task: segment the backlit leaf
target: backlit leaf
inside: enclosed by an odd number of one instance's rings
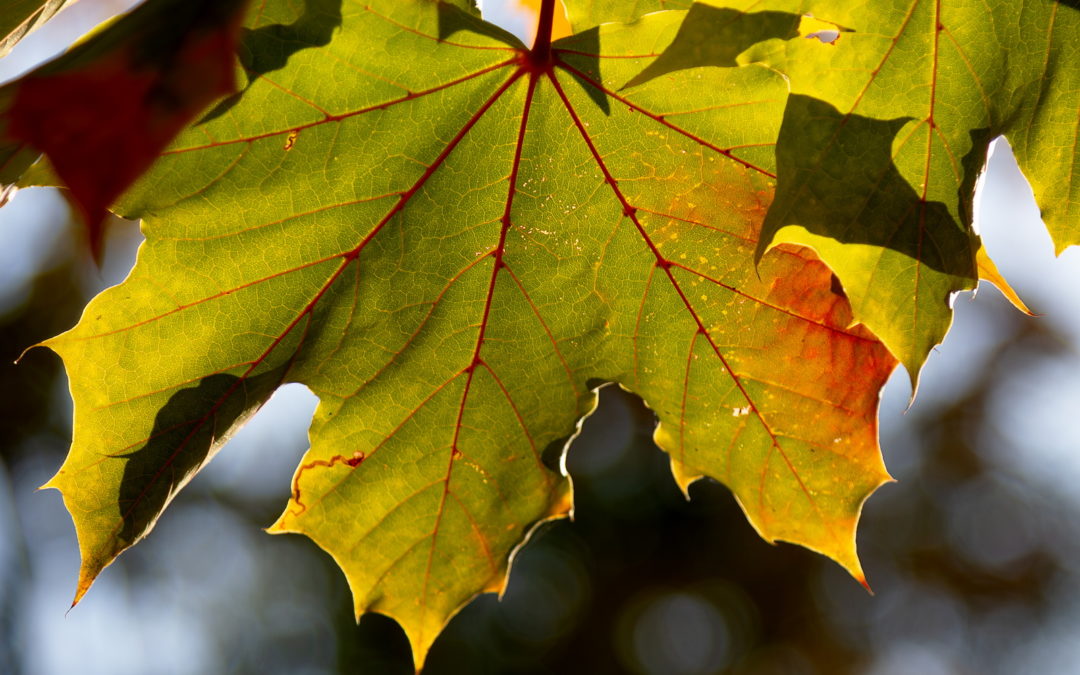
[[[800,31],[807,39],[759,42],[738,55],[739,63],[765,62],[789,75],[792,91],[777,148],[778,193],[765,225],[758,253],[779,242],[812,246],[838,275],[860,321],[882,339],[915,377],[930,349],[942,340],[951,322],[951,294],[974,286],[988,260],[977,260],[981,245],[971,228],[973,190],[991,140],[1005,134],[1030,182],[1058,251],[1080,240],[1080,13],[1073,1],[1039,0],[976,2],[964,0],[899,0],[855,4],[838,0],[775,0],[768,2],[705,0],[719,10],[786,11],[801,15]],[[602,20],[626,21],[661,8],[657,2],[619,3],[566,0],[576,30]],[[702,31],[698,46],[720,32],[723,20]],[[998,274],[989,279],[1016,297]]]
[[[1074,241],[1080,219],[1080,182],[1073,178],[1080,157],[1076,152],[1080,99],[1080,12],[1066,3],[1044,0],[997,2],[901,0],[860,5],[822,0],[803,4],[803,9],[844,28],[833,45],[814,39],[784,42],[785,61],[782,66],[791,78],[793,93],[778,148],[779,182],[776,202],[766,222],[763,240],[812,245],[842,280],[858,319],[878,334],[914,375],[930,349],[942,339],[951,321],[950,293],[975,286],[980,245],[970,226],[975,182],[985,162],[989,141],[1006,134],[1033,186],[1045,220],[1060,248]]]
[[[450,4],[418,0],[266,2],[251,10],[241,50],[248,83],[183,134],[116,208],[124,216],[142,218],[146,239],[129,279],[94,299],[76,328],[45,343],[64,358],[75,402],[75,433],[70,456],[48,486],[59,488],[75,521],[83,559],[77,598],[118,554],[147,533],[176,492],[219,450],[234,429],[283,382],[303,382],[320,398],[305,454],[289,487],[292,497],[272,531],[305,533],[333,556],[347,575],[358,614],[375,610],[398,619],[410,638],[418,667],[444,623],[477,592],[502,589],[511,554],[538,522],[568,513],[573,497],[561,466],[566,443],[595,403],[597,385],[614,382],[640,395],[660,418],[656,436],[682,489],[704,475],[727,483],[763,538],[792,541],[827,554],[863,581],[853,540],[864,499],[887,478],[876,444],[877,394],[896,361],[859,325],[829,269],[807,250],[779,245],[755,267],[753,254],[775,187],[774,149],[789,91],[783,75],[759,65],[648,70],[679,34],[684,12],[656,13],[628,26],[608,25],[554,43],[551,62],[534,59],[515,38]]]

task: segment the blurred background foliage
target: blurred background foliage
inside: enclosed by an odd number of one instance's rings
[[[1056,260],[1029,193],[1005,145],[997,145],[981,195],[979,223],[991,253],[1041,318],[1020,316],[993,289],[957,299],[955,328],[925,369],[918,399],[910,408],[906,375],[898,374],[884,391],[881,439],[887,465],[899,482],[884,487],[867,503],[860,531],[860,552],[877,595],[871,598],[834,563],[790,545],[768,546],[753,532],[726,489],[714,482],[696,483],[688,503],[673,484],[664,455],[650,442],[654,419],[636,398],[610,386],[567,457],[576,492],[576,519],[545,525],[517,555],[506,597],[483,596],[461,611],[435,644],[425,673],[845,674],[1072,672],[1080,658],[1080,498],[1080,444],[1074,421],[1080,400],[1080,262],[1073,250]],[[74,532],[57,492],[34,491],[60,466],[70,435],[70,403],[59,359],[44,349],[31,350],[17,366],[10,364],[23,349],[74,324],[89,297],[126,275],[140,238],[134,223],[113,223],[100,269],[91,262],[67,204],[56,191],[25,191],[0,212],[0,568],[0,673],[132,673],[412,673],[408,645],[396,623],[370,614],[355,624],[344,578],[329,558],[304,538],[262,534],[284,506],[315,400],[302,386],[286,386],[173,505],[150,537],[107,570],[81,605],[65,617],[79,566]]]

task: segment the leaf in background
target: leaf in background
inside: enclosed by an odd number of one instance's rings
[[[368,5],[330,0],[269,0],[248,16],[248,44],[277,56],[226,109],[184,133],[118,206],[122,215],[142,218],[146,241],[128,279],[94,299],[76,328],[45,343],[63,356],[75,401],[74,439],[68,459],[53,480],[75,521],[83,562],[77,597],[115,556],[147,533],[168,501],[281,382],[303,382],[321,399],[286,508],[273,530],[305,533],[332,555],[347,575],[358,614],[373,610],[398,619],[410,638],[418,667],[444,623],[479,591],[503,589],[510,556],[538,521],[567,514],[573,499],[561,467],[567,441],[596,402],[596,386],[613,381],[642,396],[660,418],[656,436],[684,490],[701,475],[726,482],[763,538],[792,541],[832,556],[862,580],[853,537],[862,502],[887,477],[876,445],[877,394],[896,361],[866,330],[856,326],[829,270],[808,251],[779,246],[755,268],[752,255],[774,188],[774,146],[788,93],[782,75],[760,66],[681,69],[624,90],[676,38],[683,13],[656,14],[629,26],[610,25],[554,43],[554,65],[534,62],[514,37],[452,6],[421,0],[374,0]]]
[[[857,5],[829,0],[815,0],[803,6],[817,17],[846,27],[834,45],[811,39],[785,42],[776,65],[790,75],[793,93],[778,144],[778,195],[766,222],[761,243],[794,243],[813,247],[838,275],[852,303],[856,317],[882,339],[915,377],[930,349],[942,340],[951,322],[950,294],[974,286],[979,276],[979,242],[971,227],[974,184],[985,163],[989,142],[1005,133],[1031,181],[1045,220],[1059,249],[1076,241],[1080,226],[1080,154],[1077,149],[1080,108],[1080,12],[1064,3],[1042,0],[977,3],[900,0]]]
[[[87,38],[64,55],[0,89],[0,179],[10,184],[18,178],[40,152],[47,154],[58,177],[69,188],[89,228],[92,248],[97,249],[106,208],[147,168],[173,138],[213,101],[235,90],[237,30],[247,0],[151,0]]]
[[[1020,300],[999,274],[992,274],[971,227],[973,189],[991,140],[1005,133],[1029,179],[1058,250],[1080,241],[1080,155],[1077,151],[1080,113],[1080,18],[1075,2],[1032,0],[991,3],[991,7],[966,3],[905,0],[858,5],[830,0],[774,0],[770,2],[707,0],[693,8],[776,10],[805,14],[799,30],[808,40],[761,41],[738,56],[739,63],[766,62],[790,76],[792,92],[778,146],[778,189],[757,253],[783,241],[813,247],[838,275],[853,304],[856,320],[868,326],[903,362],[914,379],[930,349],[942,340],[951,322],[950,294],[973,287],[979,278],[991,281],[1016,303]],[[605,20],[627,21],[662,7],[658,1],[629,4],[586,0],[566,0],[576,31]],[[699,50],[681,61],[689,65],[702,60],[709,41],[698,39]],[[712,50],[732,44],[729,40],[717,39]]]
[[[72,0],[7,0],[6,5],[0,12],[0,58],[5,57],[18,42],[45,23],[64,7],[72,2]]]

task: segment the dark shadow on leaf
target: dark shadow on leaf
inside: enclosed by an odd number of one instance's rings
[[[1063,5],[1077,11],[1080,11],[1080,0],[1057,0],[1057,4]]]
[[[334,31],[342,25],[342,0],[304,0],[304,13],[292,24],[272,24],[256,29],[243,28],[238,57],[247,75],[247,81],[242,90],[224,99],[200,120],[199,124],[209,122],[224,114],[237,104],[253,83],[261,76],[283,68],[294,54],[306,49],[327,46],[332,39]]]
[[[518,48],[522,46],[520,42],[514,35],[499,27],[467,12],[457,6],[443,2],[438,4],[438,37],[440,41],[448,39],[459,31],[466,31],[486,36],[505,43],[512,47]]]
[[[183,45],[192,39],[193,34],[216,31],[230,25],[235,26],[244,9],[244,0],[200,0],[182,3],[172,3],[166,8],[162,4],[147,3],[136,10],[144,12],[147,19],[140,24],[140,30],[135,43],[136,57],[134,61],[144,64],[152,64],[161,69],[169,69],[182,52]],[[162,20],[167,12],[168,20]]]
[[[830,279],[830,291],[834,294],[847,300],[847,295],[840,280],[835,274],[831,274]]]
[[[748,13],[694,3],[690,8],[673,41],[649,66],[625,84],[623,88],[637,86],[663,75],[680,70],[704,66],[725,67],[738,67],[737,56],[758,42],[776,38],[787,40],[798,36],[799,16],[791,13],[771,11]]]
[[[150,439],[144,446],[122,457],[127,458],[120,484],[118,504],[123,518],[123,527],[118,538],[122,546],[131,545],[149,529],[172,497],[209,459],[212,454],[229,436],[231,431],[259,407],[281,383],[286,370],[287,366],[242,380],[235,375],[215,374],[202,379],[197,386],[181,390],[172,395],[156,416]]]
[[[594,27],[570,37],[557,41],[552,46],[557,58],[560,47],[573,55],[574,67],[582,71],[597,82],[603,82],[600,70],[600,59],[599,28]],[[597,88],[570,73],[590,98],[605,115],[610,115],[611,107],[607,96]]]
[[[759,258],[780,228],[787,225],[800,225],[810,232],[846,244],[863,244],[896,251],[942,273],[976,279],[973,235],[939,202],[925,202],[893,164],[892,147],[896,134],[911,118],[879,120],[852,114],[844,115],[828,103],[804,95],[790,96],[777,142],[777,194],[765,221],[758,249]]]

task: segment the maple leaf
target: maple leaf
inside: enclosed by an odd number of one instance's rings
[[[942,340],[951,322],[951,294],[973,288],[979,278],[993,282],[1021,309],[1027,310],[987,257],[972,227],[972,202],[976,180],[985,163],[989,142],[1001,134],[1008,138],[1030,182],[1058,250],[1079,241],[1080,198],[1077,105],[1080,95],[1080,16],[1074,3],[1043,0],[1002,3],[994,8],[946,0],[898,0],[858,5],[830,0],[751,2],[711,0],[693,6],[710,25],[685,38],[681,51],[698,50],[743,8],[801,13],[800,33],[811,39],[831,27],[829,40],[813,39],[760,42],[740,53],[739,62],[765,62],[789,75],[792,90],[777,146],[778,194],[765,223],[757,254],[780,242],[813,247],[837,274],[853,305],[856,320],[870,328],[905,365],[914,380],[929,351]],[[604,18],[627,21],[667,5],[659,0],[630,4],[588,0],[565,0],[576,30],[588,29]]]
[[[107,207],[153,162],[168,143],[210,103],[235,89],[234,72],[237,32],[247,0],[155,0],[138,7],[105,30],[97,32],[64,55],[0,90],[0,187],[11,186],[42,151],[47,154],[59,179],[69,188],[89,230],[92,250],[97,251]]]
[[[147,533],[170,500],[281,383],[302,381],[319,397],[307,452],[292,481],[290,502],[271,531],[305,533],[332,555],[347,575],[357,614],[373,610],[396,618],[411,639],[417,667],[445,622],[477,592],[502,590],[512,554],[538,522],[569,513],[573,500],[562,457],[602,383],[616,383],[642,396],[660,419],[655,436],[683,490],[703,475],[725,482],[763,538],[797,542],[832,557],[863,581],[853,536],[863,500],[888,478],[876,445],[877,394],[896,362],[881,343],[857,325],[828,268],[806,249],[778,246],[755,267],[753,255],[775,185],[774,147],[789,94],[785,77],[762,65],[679,69],[629,87],[679,35],[685,12],[667,12],[549,42],[544,30],[532,50],[457,4],[415,0],[265,2],[249,13],[241,52],[249,84],[181,136],[115,208],[124,216],[142,219],[146,240],[128,280],[93,299],[76,328],[44,343],[63,357],[76,405],[70,456],[47,486],[59,489],[75,522],[83,559],[76,602],[106,565]],[[798,17],[789,15],[772,33],[779,40]]]
[[[980,276],[980,242],[972,227],[974,188],[991,140],[1005,134],[1034,190],[1045,221],[1060,249],[1075,241],[1080,214],[1080,181],[1076,180],[1080,78],[1080,12],[1064,3],[1047,0],[1002,3],[994,8],[952,1],[899,0],[856,7],[847,2],[815,1],[803,4],[815,17],[837,23],[844,31],[833,45],[814,40],[791,41],[781,46],[793,93],[777,148],[779,181],[776,202],[764,225],[763,242],[786,242],[812,246],[840,277],[858,318],[888,345],[914,377],[929,351],[942,340],[951,322],[951,294],[972,287]]]

